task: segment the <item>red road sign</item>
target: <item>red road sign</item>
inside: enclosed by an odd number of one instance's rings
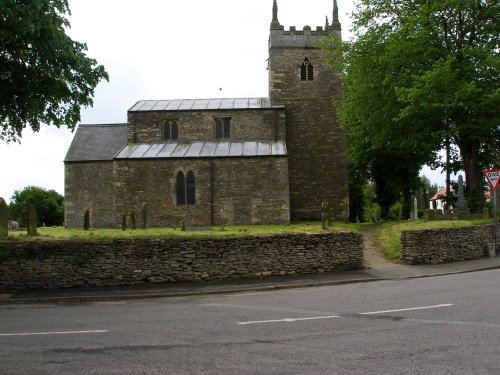
[[[499,184],[500,178],[500,169],[495,169],[497,170],[487,170],[483,172],[490,185],[493,190],[496,190],[496,188]]]

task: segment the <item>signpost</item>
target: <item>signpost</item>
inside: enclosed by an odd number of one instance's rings
[[[496,253],[497,245],[498,220],[497,215],[497,206],[496,191],[500,181],[500,168],[495,170],[487,170],[483,172],[486,178],[490,185],[493,192],[494,212],[494,250]]]

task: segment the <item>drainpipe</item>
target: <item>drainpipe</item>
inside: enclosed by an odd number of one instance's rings
[[[210,158],[210,192],[211,198],[210,202],[211,212],[211,226],[215,225],[214,224],[214,189],[213,187],[214,173],[213,158]]]

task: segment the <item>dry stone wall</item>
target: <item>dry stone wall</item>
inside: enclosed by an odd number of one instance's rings
[[[403,231],[401,237],[402,246],[400,260],[406,263],[413,264],[432,264],[456,261],[476,259],[486,256],[488,247],[488,243],[493,243],[493,225],[484,225],[482,226],[476,226],[456,228]],[[497,235],[500,240],[500,230]]]
[[[127,285],[149,282],[153,283],[187,281],[200,281],[328,272],[362,268],[362,236],[357,233],[325,233],[327,234],[299,235],[248,236],[225,238],[185,239],[175,238],[150,238],[74,241],[0,241],[0,290],[19,290],[33,288],[48,288]]]

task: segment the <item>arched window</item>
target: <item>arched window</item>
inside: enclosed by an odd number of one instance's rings
[[[184,172],[178,171],[176,179],[176,191],[177,205],[196,205],[196,191],[195,176],[193,172],[189,171],[185,177]]]
[[[185,178],[183,172],[179,171],[177,174],[176,183],[176,189],[177,205],[185,205],[186,203],[186,193]]]
[[[304,81],[311,81],[314,79],[314,75],[313,66],[308,58],[306,57],[302,63],[301,66],[301,80]]]
[[[186,183],[186,193],[187,203],[188,205],[192,205],[196,204],[195,189],[195,177],[193,172],[189,171],[187,174]]]
[[[165,120],[163,124],[163,140],[177,140],[179,131],[178,130],[178,124],[176,120]]]

